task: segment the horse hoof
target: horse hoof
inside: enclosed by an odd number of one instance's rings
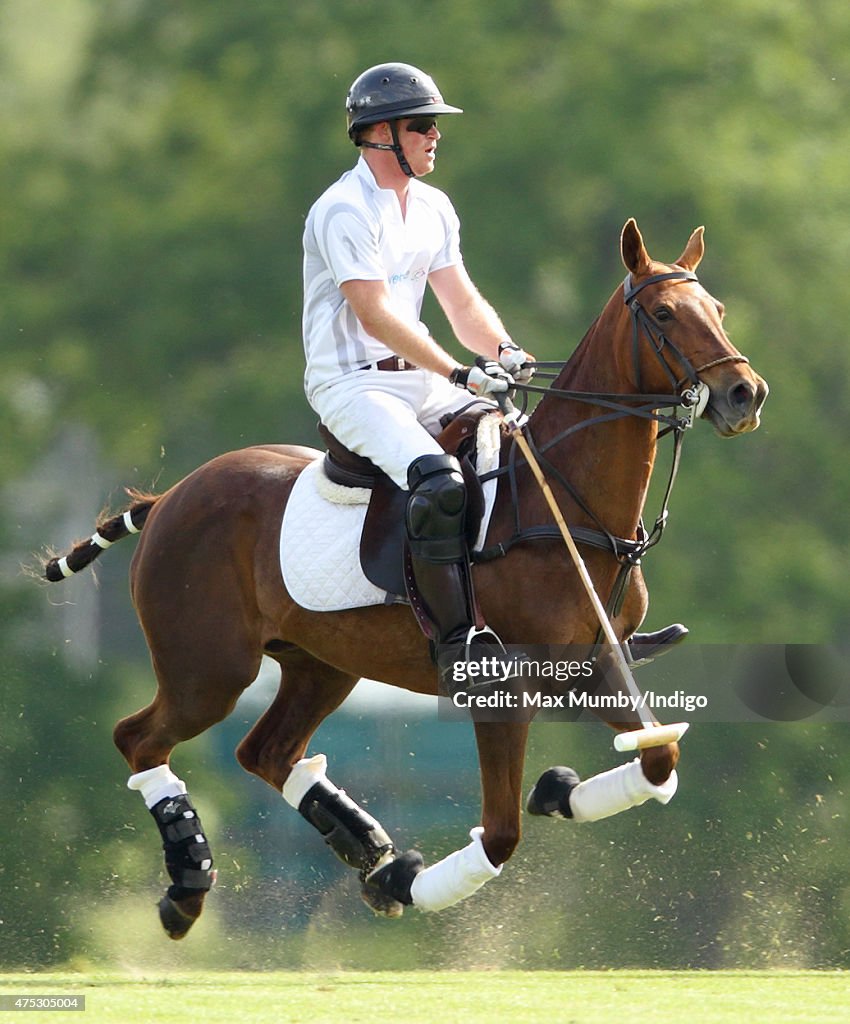
[[[178,905],[169,897],[164,895],[158,905],[160,920],[165,931],[172,940],[182,939],[188,932],[197,918],[189,915],[182,911]]]
[[[530,815],[572,818],[572,811],[569,804],[569,793],[580,783],[580,776],[570,767],[556,766],[543,773],[531,790],[526,801],[526,810]]]
[[[370,908],[377,914],[391,918],[401,917],[405,907],[412,904],[410,889],[414,878],[424,866],[424,860],[418,852],[412,850],[397,856],[377,867],[364,879],[361,889],[361,896]]]
[[[361,888],[361,897],[366,904],[376,915],[391,919],[400,918],[405,910],[403,905],[389,896],[364,884]]]

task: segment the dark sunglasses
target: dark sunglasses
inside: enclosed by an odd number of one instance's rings
[[[406,127],[406,131],[418,133],[422,135],[426,135],[436,126],[437,121],[435,116],[423,116],[417,117],[410,120]]]

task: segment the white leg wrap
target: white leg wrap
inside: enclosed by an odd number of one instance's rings
[[[449,855],[442,860],[418,873],[411,886],[411,894],[413,905],[425,911],[439,911],[460,901],[476,892],[484,883],[500,874],[503,866],[494,867],[487,858],[482,841],[484,829],[480,826],[470,830],[471,844]]]
[[[162,799],[186,794],[188,788],[171,770],[167,763],[132,775],[127,782],[128,789],[140,791],[148,809],[153,807]]]
[[[317,754],[310,758],[304,758],[298,761],[292,769],[282,788],[282,794],[287,803],[297,810],[306,794],[316,783],[326,779],[327,757],[323,754]]]
[[[651,784],[643,773],[640,760],[636,758],[609,771],[599,774],[579,783],[570,793],[569,800],[574,820],[579,822],[599,820],[640,805],[653,798],[666,805],[675,794],[679,782],[675,769],[668,779],[659,786]]]

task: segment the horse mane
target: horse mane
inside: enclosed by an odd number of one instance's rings
[[[559,378],[562,382],[566,380],[571,372],[581,360],[588,345],[591,338],[595,333],[603,314],[601,312],[592,322],[564,366]]]

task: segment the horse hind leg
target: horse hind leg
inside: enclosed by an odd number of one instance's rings
[[[483,826],[472,828],[470,844],[426,868],[421,854],[413,849],[401,854],[382,825],[327,779],[327,758],[322,754],[306,757],[307,745],[317,726],[347,697],[357,680],[300,651],[279,657],[283,676],[277,697],[236,751],[241,765],[273,786],[322,836],[327,845],[345,864],[359,871],[362,898],[376,914],[398,918],[409,905],[427,911],[439,911],[470,896],[487,881],[497,876],[518,841],[519,797],[526,726],[509,735],[489,733],[494,742],[485,745],[479,735],[479,748],[485,746],[484,763],[490,770],[484,780]],[[507,740],[510,744],[509,767],[504,767]]]
[[[440,911],[474,894],[486,881],[499,875],[502,866],[493,863],[484,846],[485,827],[477,826],[470,831],[471,843],[426,868],[422,855],[415,849],[400,853],[381,825],[328,780],[325,774],[326,760],[322,754],[296,762],[283,789],[284,798],[318,829],[331,849],[347,864],[359,870],[362,900],[377,914],[392,918],[400,917],[407,905],[426,911]]]
[[[141,793],[161,833],[166,868],[171,879],[171,884],[159,902],[160,921],[169,937],[176,940],[184,937],[202,912],[205,896],[215,883],[216,877],[211,850],[198,814],[181,779],[172,772],[167,763],[130,776],[128,787]]]
[[[392,918],[401,916],[405,905],[411,904],[410,886],[416,873],[423,865],[422,857],[413,850],[400,856],[392,839],[380,823],[328,779],[326,774],[327,760],[323,753],[313,757],[300,759],[294,766],[282,790],[284,799],[310,824],[318,830],[327,845],[342,862],[358,871],[361,884],[361,898],[377,914]]]
[[[324,719],[349,695],[358,679],[321,662],[301,650],[291,649],[277,659],[282,671],[280,687],[275,699],[236,750],[237,758],[242,766],[268,783],[315,828],[338,858],[360,873],[362,898],[375,913],[389,917],[399,917],[405,903],[368,880],[378,869],[399,859],[393,841],[380,823],[356,804],[344,791],[337,788],[326,776],[327,759],[324,754],[305,757],[310,738]],[[403,854],[401,863],[408,864],[411,857]]]
[[[140,792],[161,833],[166,868],[172,882],[159,902],[160,921],[169,937],[176,940],[184,937],[202,912],[206,895],[215,882],[216,874],[211,850],[200,819],[184,782],[170,769],[170,755],[177,744],[198,735],[230,713],[238,695],[256,674],[247,672],[240,676],[248,681],[234,688],[210,686],[188,694],[188,699],[175,699],[160,678],[160,687],[154,700],[149,706],[119,722],[114,729],[114,742],[124,756],[133,773],[128,781],[128,788]]]

